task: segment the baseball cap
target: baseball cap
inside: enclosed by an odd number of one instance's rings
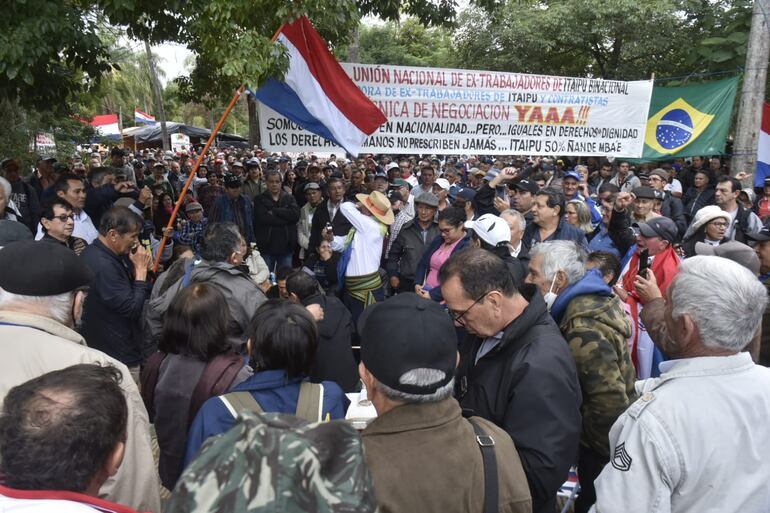
[[[243,163],[241,161],[237,160],[231,165],[234,167],[243,167]]]
[[[387,177],[388,178],[386,173],[381,171],[377,171],[379,172],[375,173],[375,179],[381,178],[387,181]]]
[[[539,185],[535,182],[527,179],[523,179],[513,183],[513,187],[532,194],[536,194],[540,189]]]
[[[395,179],[392,183],[394,186],[401,187],[407,187],[410,191],[412,188],[411,184],[409,184],[406,180],[399,178]]]
[[[659,237],[670,242],[676,241],[678,229],[673,220],[663,216],[657,216],[644,223],[634,223],[633,227],[638,228],[639,232],[645,237]]]
[[[566,180],[568,178],[572,178],[579,182],[581,178],[580,174],[577,171],[571,170],[567,172],[563,175],[563,180]]]
[[[419,395],[431,394],[451,382],[455,375],[457,348],[457,338],[452,320],[438,303],[411,293],[402,293],[369,307],[360,316],[358,325],[361,336],[361,360],[369,372],[379,381],[388,387],[404,393]],[[417,369],[436,370],[437,378],[434,383],[427,385],[410,384],[405,378],[406,374]]]
[[[396,162],[391,162],[391,163],[387,165],[386,170],[389,171],[392,169],[397,169],[399,168],[399,164]]]
[[[486,172],[478,168],[471,168],[469,172],[471,175],[480,176],[485,176],[486,174]]]
[[[694,250],[697,255],[716,256],[722,257],[733,261],[749,269],[754,275],[758,275],[760,271],[760,261],[755,251],[747,245],[737,241],[731,241],[714,246],[704,242],[696,242]]]
[[[764,186],[770,186],[770,177],[768,177],[764,179]]]
[[[240,180],[237,176],[227,173],[224,177],[224,184],[226,188],[237,188],[243,186]]]
[[[308,182],[304,187],[304,192],[306,192],[310,190],[319,190],[321,189],[320,185],[316,182]]]
[[[509,225],[501,218],[493,214],[484,214],[477,219],[465,222],[465,229],[472,229],[477,236],[489,245],[494,246],[503,243],[510,243],[511,233]]]
[[[399,201],[403,202],[404,200],[402,195],[396,190],[390,190],[387,195],[392,205]]]
[[[444,178],[438,178],[435,180],[435,184],[439,186],[444,190],[447,191],[449,190],[451,186],[448,180]]]
[[[252,159],[247,160],[245,164],[247,168],[248,167],[260,167],[260,162],[259,160],[255,158],[250,158]]]
[[[201,204],[193,201],[193,202],[188,203],[185,208],[185,212],[187,213],[191,213],[191,212],[203,210],[203,208]]]
[[[477,191],[469,187],[465,187],[467,188],[462,188],[458,190],[455,197],[466,201],[470,201],[474,199]]]

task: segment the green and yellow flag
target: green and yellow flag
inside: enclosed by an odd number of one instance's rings
[[[642,160],[667,160],[675,158],[719,154],[723,153],[728,132],[739,77],[703,84],[680,87],[655,87],[653,91],[645,137],[645,145]]]

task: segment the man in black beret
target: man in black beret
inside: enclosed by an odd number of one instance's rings
[[[459,405],[452,396],[458,359],[456,335],[452,320],[438,303],[411,293],[403,293],[366,309],[358,321],[362,344],[359,373],[378,416],[362,433],[367,462],[372,475],[379,504],[384,511],[419,511],[424,512],[483,511],[485,502],[495,498],[485,496],[485,479],[488,474],[497,486],[497,504],[490,508],[495,511],[531,512],[530,492],[518,453],[509,435],[490,421],[477,417],[464,419]],[[487,459],[496,462],[488,467]],[[479,449],[482,440],[486,447]],[[437,482],[443,483],[438,487],[432,485]]]
[[[93,274],[83,260],[63,245],[29,240],[14,242],[0,249],[0,355],[0,402],[11,388],[48,372],[83,363],[109,364],[119,368],[123,379],[121,385],[128,404],[128,420],[124,462],[120,469],[100,490],[100,496],[141,511],[160,511],[159,490],[153,462],[147,414],[137,387],[126,366],[103,353],[87,346],[84,338],[73,329],[81,314],[86,287],[94,283]]]

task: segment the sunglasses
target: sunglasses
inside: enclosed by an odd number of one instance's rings
[[[74,222],[75,216],[75,215],[71,213],[72,214],[64,214],[56,216],[52,216],[52,217],[48,219],[52,220],[57,219],[62,222],[66,222],[68,220],[73,220]]]

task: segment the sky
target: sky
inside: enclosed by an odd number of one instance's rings
[[[186,58],[192,55],[192,52],[182,45],[167,43],[152,47],[154,53],[160,57],[159,67],[162,67],[166,77],[161,79],[164,85],[178,76],[186,74],[188,70],[185,69],[184,62]]]

